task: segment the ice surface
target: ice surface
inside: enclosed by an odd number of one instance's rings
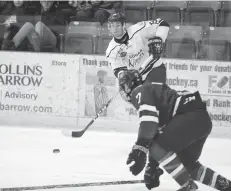
[[[143,173],[136,177],[131,175],[125,163],[131,148],[136,139],[136,134],[129,133],[109,132],[97,132],[89,131],[80,138],[75,139],[66,137],[62,135],[60,130],[20,128],[0,127],[0,188],[21,187],[25,187],[51,185],[74,184],[79,183],[105,181],[134,180],[141,180]],[[231,179],[231,154],[230,150],[231,146],[231,140],[210,138],[205,145],[205,149],[201,158],[202,163],[213,168]],[[84,191],[143,191],[147,190],[142,183],[134,185],[106,186],[96,187],[74,188],[75,187],[65,188],[45,189],[53,191],[69,191],[73,190]],[[153,190],[158,191],[172,191],[178,188],[177,184],[165,173],[161,178],[161,186]],[[200,190],[207,191],[213,189],[201,186]],[[53,153],[53,149],[60,149],[60,153]]]

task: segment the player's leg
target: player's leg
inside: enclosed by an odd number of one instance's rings
[[[231,181],[216,172],[210,168],[207,167],[201,164],[198,160],[201,154],[203,147],[204,144],[207,138],[208,137],[206,137],[194,143],[180,153],[178,155],[180,159],[192,176],[193,179],[203,184],[211,187],[218,190],[223,191],[231,191]]]
[[[172,128],[170,130],[166,128],[164,134],[160,135],[158,140],[159,144],[164,145],[165,148],[171,149],[175,151],[182,162],[192,176],[193,179],[198,181],[204,184],[212,187],[218,190],[225,191],[231,191],[231,182],[224,177],[218,174],[213,170],[200,164],[197,160],[198,160],[200,156],[205,142],[211,130],[212,126],[211,121],[207,113],[207,112],[200,111],[193,113],[188,113],[184,115],[179,115],[178,118],[173,119],[168,126]],[[174,137],[178,137],[179,138],[174,142]],[[169,141],[162,142],[167,139]],[[188,121],[188,124],[184,123]],[[181,134],[181,137],[178,136]],[[185,129],[181,128],[185,127]]]
[[[208,136],[201,138],[202,139],[196,141],[190,145],[186,148],[179,152],[177,154],[182,162],[189,171],[191,172],[193,168],[195,163],[197,162],[201,155],[203,148],[204,145],[206,141],[207,137]]]
[[[174,116],[174,117],[163,129],[163,133],[158,135],[155,139],[155,143],[156,142],[161,146],[167,150],[173,151],[177,153],[181,152],[183,150],[188,147],[195,142],[200,140],[204,137],[206,137],[210,134],[212,127],[212,123],[208,113],[206,110],[199,109],[192,112],[190,112]]]
[[[193,181],[189,172],[184,166],[177,155],[177,154],[169,150],[167,150],[162,147],[158,144],[154,142],[153,142],[150,149],[149,163],[145,171],[144,179],[145,181],[146,186],[149,187],[146,185],[151,185],[147,179],[148,176],[146,177],[147,172],[152,170],[152,168],[154,172],[159,172],[152,167],[149,167],[150,162],[152,158],[158,161],[160,164],[172,177],[181,187],[180,191],[190,191],[197,190],[197,186]],[[154,177],[159,175],[154,173],[153,173]]]
[[[176,153],[179,153],[190,145],[197,140],[199,140],[203,137],[207,136],[210,133],[212,125],[207,111],[203,110],[198,110],[198,111],[186,113],[184,114],[175,116],[170,122],[163,130],[163,133],[159,135],[155,138],[155,142],[152,146],[150,152],[154,159],[158,160],[168,173],[181,185],[185,180],[190,178],[189,175],[188,170],[184,168],[184,166],[179,158]],[[162,151],[160,147],[164,148]],[[168,151],[168,154],[165,152]]]
[[[197,181],[202,183],[203,184],[211,187],[217,190],[222,191],[231,191],[231,180],[228,179],[216,172],[212,169],[208,167],[205,166],[198,161],[193,165],[195,166],[191,166],[191,170],[192,178]]]

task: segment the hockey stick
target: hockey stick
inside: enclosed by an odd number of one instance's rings
[[[28,187],[24,187],[6,188],[2,188],[1,191],[7,191],[24,190],[32,190],[49,189],[64,188],[68,188],[85,187],[102,186],[118,185],[131,184],[137,184],[144,183],[144,181],[142,180],[128,180],[126,181],[120,181],[102,182],[98,182],[84,183],[72,184],[54,185],[35,186]]]
[[[109,105],[114,99],[118,94],[120,92],[117,92],[113,97],[109,99],[109,100],[105,105],[96,115],[87,125],[83,130],[79,131],[62,131],[62,133],[66,136],[70,137],[77,138],[81,137],[86,131],[94,122],[99,116]],[[154,63],[158,61],[159,59],[160,58],[155,58],[157,59],[153,60],[153,56],[149,56],[140,67],[139,70],[140,73],[142,74],[142,73],[151,61],[155,62]]]
[[[99,112],[96,115],[87,125],[83,130],[79,131],[62,131],[62,133],[66,136],[70,137],[77,138],[81,137],[94,122],[100,115],[109,105],[114,99],[118,94],[120,92],[117,92],[114,96],[110,98],[106,104],[105,104],[103,108],[101,108]]]

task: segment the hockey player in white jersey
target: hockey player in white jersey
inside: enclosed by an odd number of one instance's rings
[[[127,28],[126,27],[126,18],[122,12],[111,14],[108,20],[108,28],[113,37],[106,51],[106,55],[107,59],[111,64],[115,75],[119,80],[120,74],[128,69],[139,69],[144,62],[148,64],[140,71],[142,75],[144,82],[145,83],[155,82],[164,83],[166,82],[166,69],[160,58],[161,54],[163,50],[163,45],[167,37],[169,30],[169,24],[165,21],[159,18],[155,20],[147,21],[140,22]],[[125,98],[122,93],[122,97],[126,100],[128,98]]]

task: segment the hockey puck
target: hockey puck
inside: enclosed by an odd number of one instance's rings
[[[53,149],[53,153],[59,153],[61,151],[58,149]]]

